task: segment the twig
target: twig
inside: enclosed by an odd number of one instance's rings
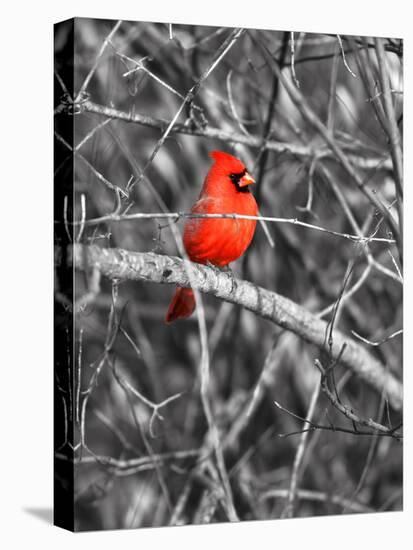
[[[115,25],[104,41],[99,51],[94,63],[80,88],[78,93],[76,97],[75,103],[79,100],[84,92],[85,92],[88,85],[96,70],[101,58],[105,51],[107,46],[110,42],[122,23],[120,19]]]
[[[258,170],[256,192],[256,199],[259,206],[261,206],[261,198],[263,186],[264,176],[269,157],[269,150],[264,146],[271,137],[272,129],[272,124],[277,100],[279,92],[279,79],[274,74],[272,81],[272,88],[270,101],[269,101],[262,135],[263,143],[259,150],[257,162],[258,162]],[[283,39],[279,56],[279,62],[283,63],[286,56],[288,43],[288,33],[284,31]],[[271,246],[274,247],[273,242],[264,220],[259,221],[263,227]],[[247,250],[244,261],[246,266],[249,264],[247,264],[250,252]]]
[[[300,439],[295,456],[292,471],[290,485],[287,498],[287,502],[281,517],[293,517],[294,509],[294,503],[297,493],[300,469],[303,459],[309,432],[307,431],[302,433]],[[305,420],[303,426],[310,424],[312,420],[320,390],[320,383],[317,383],[313,391]]]
[[[231,86],[231,77],[233,72],[232,68],[228,73],[227,75],[226,82],[228,98],[229,103],[232,114],[238,125],[241,131],[247,136],[251,135],[250,134],[242,122],[238,114],[234,103]]]
[[[161,401],[161,396],[163,396],[163,391],[161,381],[159,374],[157,354],[142,322],[140,315],[140,306],[136,303],[132,302],[127,309],[128,320],[133,332],[134,339],[130,336],[122,326],[121,331],[125,336],[128,334],[127,338],[135,352],[138,359],[144,362],[152,387],[152,392],[155,401]]]
[[[403,166],[401,142],[400,134],[397,123],[392,98],[388,72],[383,45],[383,39],[375,38],[376,50],[380,71],[379,73],[383,96],[384,109],[387,117],[387,129],[391,147],[391,152],[393,163],[395,177],[395,181],[400,198],[403,198]]]
[[[345,215],[357,236],[364,238],[365,229],[360,228],[354,216],[340,187],[336,182],[335,179],[330,172],[325,166],[320,164],[318,167],[319,171],[331,187]],[[399,282],[401,282],[394,273],[380,264],[374,259],[369,247],[369,243],[367,240],[363,249],[370,267],[375,268],[383,273],[387,276]],[[377,225],[376,229],[371,236],[374,236],[377,232],[380,222]],[[325,315],[330,308],[323,310],[322,314]],[[365,226],[368,227],[367,218]],[[349,297],[347,294],[345,298]]]
[[[193,484],[193,480],[189,477],[184,486],[178,500],[177,501],[172,514],[169,521],[169,526],[180,525],[180,518],[187,502]]]
[[[371,257],[370,262],[373,268],[387,276],[395,281],[400,284],[403,285],[403,279],[400,279],[399,275],[395,273],[391,270],[382,265],[376,260],[372,258]]]
[[[328,398],[333,406],[340,412],[353,422],[353,423],[358,424],[371,428],[376,431],[382,433],[387,433],[396,435],[394,429],[385,426],[371,419],[366,420],[360,417],[350,408],[342,404],[328,387],[327,378],[328,371],[325,370],[320,361],[316,358],[315,363],[321,374],[321,388]]]
[[[93,414],[101,421],[104,426],[114,434],[121,444],[126,450],[136,452],[134,453],[139,453],[139,449],[128,440],[128,439],[114,423],[111,419],[106,416],[102,411],[94,407],[92,410]],[[82,463],[87,457],[82,457]]]
[[[336,196],[340,205],[355,233],[359,238],[364,238],[365,229],[360,228],[352,213],[345,197],[341,189],[328,169],[323,165],[319,165],[318,169],[328,182]],[[366,241],[363,250],[366,256],[369,266],[381,272],[385,275],[399,283],[403,283],[403,280],[390,270],[383,266],[376,260],[374,258],[370,250],[368,241]],[[360,279],[360,281],[354,285],[354,291],[358,289],[365,280],[368,273],[364,273]],[[330,312],[332,306],[329,306],[320,313],[320,315],[325,315],[329,310]],[[351,288],[346,295],[345,294],[347,300],[354,292]],[[375,235],[383,218],[381,218],[381,221],[377,224],[376,229],[371,236]],[[364,226],[368,227],[367,218]],[[390,251],[388,251],[393,259],[393,256]],[[396,270],[400,273],[396,266]]]
[[[101,275],[100,271],[96,267],[92,267],[91,271],[87,273],[87,279],[88,291],[84,294],[78,297],[75,302],[74,307],[75,313],[78,313],[84,310],[87,305],[93,302],[98,295],[100,291],[100,283]]]
[[[218,345],[220,340],[224,337],[225,331],[228,326],[229,321],[231,314],[234,310],[233,305],[227,302],[222,302],[218,313],[215,318],[214,324],[209,332],[209,346],[210,358],[213,357]]]
[[[109,354],[115,342],[119,326],[116,317],[116,304],[118,293],[118,285],[117,281],[112,281],[112,298],[107,327],[107,332],[104,345],[104,349],[98,361],[96,361],[96,367],[90,379],[87,389],[79,393],[83,394],[83,398],[80,415],[80,440],[81,446],[89,450],[86,441],[86,433],[85,428],[87,407],[90,397],[100,375],[102,369],[108,360]]]
[[[131,214],[119,214],[115,213],[84,221],[86,225],[96,225],[105,222],[120,222],[129,220],[150,219],[156,218],[159,219],[172,219],[176,221],[182,218],[203,218],[220,219],[224,218],[231,219],[245,219],[269,222],[278,223],[287,223],[326,233],[353,241],[362,243],[373,242],[379,242],[391,244],[395,243],[395,239],[381,237],[352,235],[347,233],[342,233],[301,221],[296,218],[281,218],[266,216],[253,216],[229,213],[227,214],[203,214],[179,212],[143,213],[139,212]],[[77,225],[75,220],[72,224]]]
[[[150,418],[149,425],[149,432],[151,437],[154,438],[155,436],[153,429],[153,425],[156,418],[163,420],[163,416],[159,412],[159,410],[166,406],[166,405],[182,396],[182,393],[176,394],[167,398],[158,404],[154,403],[143,395],[126,380],[118,375],[117,376],[119,380],[121,380],[122,384],[131,391],[131,393],[137,397],[146,405],[152,409],[152,414]]]
[[[99,180],[111,190],[121,194],[125,197],[128,197],[128,194],[122,189],[114,185],[108,180],[99,172],[96,169],[83,155],[78,152],[77,148],[73,149],[71,145],[65,141],[62,136],[55,131],[55,137],[68,148],[69,151],[72,152],[85,163]],[[69,156],[68,159],[72,157]]]
[[[322,430],[349,434],[359,436],[375,437],[377,434],[377,430],[366,431],[358,429],[352,429],[341,426],[331,424],[327,425],[307,421],[310,425],[310,427],[286,433],[285,434],[281,433],[277,434],[279,438],[287,438],[296,435],[300,435],[306,432],[313,432],[318,430]],[[281,410],[296,419],[305,423],[306,419],[289,410],[276,401],[273,403]],[[383,432],[379,433],[381,437],[390,437],[399,441],[402,439],[402,435],[396,431]]]
[[[327,116],[326,125],[328,130],[332,133],[334,133],[334,122],[335,110],[336,90],[337,86],[339,51],[334,56],[332,65],[329,94],[329,101],[327,111]]]
[[[364,513],[374,511],[369,507],[359,502],[351,501],[343,497],[326,493],[302,489],[297,489],[297,498],[303,500],[307,500],[326,503],[331,503],[340,506],[346,506],[351,510],[355,512]],[[272,489],[260,495],[260,500],[266,500],[270,498],[287,498],[288,494],[288,489]]]
[[[396,491],[387,498],[383,504],[379,507],[378,512],[388,510],[390,506],[400,499],[401,500],[403,499],[404,489],[402,486],[400,489]],[[400,507],[401,511],[402,507]]]
[[[343,60],[343,62],[348,72],[354,77],[358,76],[352,71],[347,62],[343,46],[341,37],[338,33],[337,36],[337,37],[341,52]]]
[[[136,72],[142,71],[166,89],[181,99],[185,101],[185,96],[179,92],[174,88],[163,80],[157,75],[148,69],[143,63],[143,59],[136,60],[130,57],[115,50],[116,54],[123,60],[128,61],[134,63],[136,67],[125,72],[122,76],[127,77]],[[193,108],[199,111],[203,110],[199,107],[193,104]]]
[[[354,285],[345,292],[344,288],[340,298],[340,303],[341,305],[357,292],[366,281],[372,269],[372,265],[368,264],[362,273],[359,278],[354,284]],[[337,301],[334,302],[316,314],[321,318],[324,317],[332,311],[336,310],[337,306]]]
[[[63,210],[63,214],[64,226],[66,234],[68,238],[69,242],[72,242],[72,236],[69,230],[68,211],[68,195],[64,195]]]
[[[240,436],[252,420],[254,414],[262,401],[266,389],[274,384],[286,349],[290,346],[293,335],[286,333],[279,339],[275,336],[271,347],[266,356],[262,370],[254,388],[251,393],[250,397],[246,402],[242,410],[230,428],[224,440],[223,444],[225,448],[230,448],[234,447]]]
[[[351,330],[352,334],[357,338],[367,344],[373,346],[379,346],[386,342],[403,333],[403,329],[401,329],[396,331],[390,335],[380,340],[375,342],[371,341],[366,338],[363,337],[353,330]]]
[[[375,456],[377,452],[378,446],[380,440],[379,436],[379,432],[376,432],[376,435],[372,438],[370,442],[368,454],[360,477],[358,482],[356,488],[351,496],[350,500],[352,503],[360,492],[366,480],[369,471],[373,462]],[[381,418],[383,414],[385,405],[385,397],[383,393],[380,399],[378,418]],[[348,504],[343,507],[342,514],[346,513],[350,507]]]
[[[120,329],[122,333],[123,333],[125,337],[129,342],[133,348],[138,358],[141,358],[142,355],[141,352],[136,344],[125,329],[122,326]]]
[[[63,441],[61,445],[57,448],[55,453],[54,456],[56,457],[58,452],[66,446],[68,439],[68,414],[66,401],[64,396],[61,392],[60,395],[62,400],[63,410],[64,425],[63,430]]]
[[[123,380],[119,378],[114,364],[108,357],[108,362],[112,373],[116,381],[125,394],[129,404],[131,414],[137,429],[141,436],[145,448],[151,459],[152,464],[156,472],[158,482],[166,502],[168,509],[172,511],[172,505],[167,485],[160,467],[162,465],[156,460],[156,456],[147,437],[139,419],[136,414],[133,402],[130,398],[128,388],[124,385]],[[128,475],[131,470],[126,470],[123,474]]]
[[[392,262],[396,269],[396,271],[400,280],[401,283],[403,283],[403,277],[399,267],[391,251],[389,250],[388,249],[388,254],[390,255]]]
[[[296,75],[295,66],[295,47],[294,36],[294,32],[290,32],[290,59],[291,73],[295,84],[299,89],[300,85]]]
[[[306,469],[307,465],[311,465],[311,454],[318,444],[324,430],[320,429],[315,431],[308,444],[306,454],[304,458],[302,468],[302,472]],[[338,394],[342,392],[346,385],[353,377],[353,372],[346,370],[337,382],[335,388]],[[329,420],[328,412],[328,408],[325,406],[323,411],[319,416],[319,422],[324,421],[325,419]],[[331,421],[330,422],[330,426],[332,426]]]
[[[313,61],[322,61],[328,59],[330,59],[336,55],[335,51],[328,53],[324,54],[312,55],[305,56],[295,60],[295,65]],[[366,44],[360,44],[360,42],[356,41],[359,44],[356,51],[358,52],[367,49],[376,47],[370,43]],[[399,52],[392,48],[387,44],[385,46],[386,51],[391,51],[399,55]],[[350,54],[355,52],[353,48],[348,49],[344,50],[345,55]],[[332,37],[337,41],[337,35],[332,35]],[[307,46],[311,43],[307,38],[306,42]],[[343,37],[349,42],[349,36]]]
[[[376,51],[379,67],[379,74],[383,96],[384,109],[386,114],[387,120],[386,129],[389,137],[395,180],[396,191],[399,199],[397,203],[399,223],[401,235],[401,242],[403,242],[403,210],[402,206],[403,190],[403,162],[400,131],[398,127],[392,99],[389,78],[385,56],[383,43],[383,39],[379,38],[375,38]],[[402,262],[402,253],[400,257]]]
[[[78,234],[76,240],[76,242],[80,242],[82,237],[85,225],[86,213],[86,195],[82,192],[80,197],[81,207],[81,215],[80,226]]]
[[[88,142],[100,129],[104,127],[109,123],[110,123],[112,119],[106,118],[101,123],[96,126],[78,143],[74,149],[74,152],[76,152]]]
[[[54,72],[55,76],[61,87],[64,94],[66,94],[69,99],[71,99],[71,96],[67,88],[59,74],[57,70],[55,68]]]
[[[80,406],[81,384],[81,378],[82,360],[83,328],[80,328],[79,335],[78,347],[77,370],[76,393],[75,401],[76,421],[78,423],[80,423]]]
[[[248,447],[244,453],[237,461],[231,469],[229,473],[230,477],[232,478],[238,475],[246,465],[247,463],[256,452],[263,443],[268,441],[269,438],[273,435],[275,431],[275,427],[271,424],[260,436],[257,440],[256,440]]]
[[[76,153],[77,158],[80,158],[89,168],[99,181],[101,181],[106,187],[115,192],[120,194],[124,197],[128,197],[128,193],[121,188],[113,184],[106,178],[80,153]]]
[[[219,436],[219,432],[214,419],[209,401],[209,358],[207,350],[201,360],[201,396],[204,412],[208,422],[210,437],[211,437],[216,458],[218,470],[225,493],[227,504],[227,511],[230,521],[239,521],[235,508],[233,500],[232,492],[225,465],[222,447]],[[207,343],[205,341],[203,349],[208,350]]]
[[[372,87],[376,84],[376,79],[372,69],[374,67],[375,63],[372,58],[369,48],[367,48],[367,40],[364,38],[361,39],[365,47],[365,51],[363,53],[353,45],[353,40],[350,38],[346,38],[353,46],[359,71],[367,96],[367,100],[372,106],[378,121],[385,133],[386,131],[385,115],[383,107],[380,101],[376,101],[375,88]]]
[[[311,213],[314,217],[318,217],[312,212],[313,195],[313,191],[314,185],[313,178],[317,163],[317,155],[312,159],[308,173],[308,194],[307,201],[305,207],[298,206],[296,207],[299,211]]]

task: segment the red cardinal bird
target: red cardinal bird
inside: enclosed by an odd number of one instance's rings
[[[236,260],[246,251],[253,237],[257,220],[218,218],[188,218],[184,227],[183,243],[190,260],[202,264],[210,263],[218,267],[223,267]],[[198,200],[191,209],[192,213],[218,214],[233,213],[244,215],[258,216],[258,207],[254,197],[250,192],[248,185],[255,182],[240,160],[230,154],[220,151],[214,151],[209,154],[215,161],[208,173],[205,180]],[[171,302],[165,319],[165,323],[170,323],[177,319],[189,317],[193,313],[195,306],[195,300],[193,290],[189,288],[178,288]]]

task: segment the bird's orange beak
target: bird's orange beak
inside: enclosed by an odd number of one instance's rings
[[[253,177],[247,172],[246,172],[239,182],[239,186],[242,187],[255,183],[255,181]]]

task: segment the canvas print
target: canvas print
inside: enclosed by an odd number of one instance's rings
[[[55,400],[54,425],[55,524],[74,531],[176,526],[394,511],[402,510],[403,164],[403,39],[300,31],[215,27],[164,22],[120,21],[76,18],[55,25],[54,116]]]

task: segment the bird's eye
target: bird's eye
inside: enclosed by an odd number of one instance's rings
[[[247,170],[245,170],[240,173],[231,173],[229,176],[229,177],[234,184],[238,184],[242,177],[245,175],[246,171]]]

